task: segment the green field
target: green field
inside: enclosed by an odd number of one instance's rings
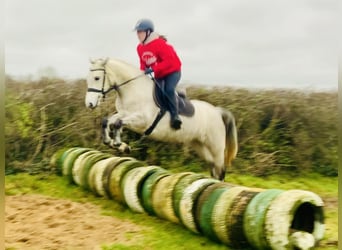
[[[7,196],[11,195],[30,194],[38,194],[56,198],[70,200],[82,203],[88,202],[101,207],[102,214],[130,221],[147,229],[142,230],[138,235],[127,235],[127,240],[131,237],[135,237],[134,244],[125,245],[124,243],[110,245],[103,245],[102,248],[107,250],[114,249],[153,249],[157,250],[164,249],[203,249],[231,249],[223,245],[211,241],[203,236],[194,234],[180,225],[175,224],[161,219],[143,214],[132,213],[128,208],[112,200],[108,200],[101,197],[97,197],[91,193],[83,190],[79,187],[68,183],[67,179],[56,175],[44,173],[45,174],[31,175],[22,172],[22,174],[10,175],[6,176],[5,191]],[[325,212],[326,234],[320,245],[317,249],[327,250],[337,249],[338,230],[337,207],[337,190],[338,182],[337,177],[323,177],[317,174],[313,174],[303,177],[298,177],[270,176],[266,178],[255,177],[243,175],[231,174],[226,179],[226,181],[237,184],[251,187],[289,189],[301,189],[313,191],[319,195],[325,202]]]

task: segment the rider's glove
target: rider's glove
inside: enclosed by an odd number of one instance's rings
[[[145,74],[149,74],[153,73],[153,70],[150,66],[148,69],[147,67],[144,71]]]

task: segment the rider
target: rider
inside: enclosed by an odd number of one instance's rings
[[[157,82],[160,83],[159,86],[163,86],[162,92],[166,100],[171,117],[171,127],[175,129],[180,129],[182,122],[178,115],[178,105],[176,98],[175,89],[181,77],[181,62],[178,56],[172,46],[168,44],[166,38],[154,32],[154,25],[152,21],[148,19],[142,19],[137,22],[134,29],[137,33],[138,38],[140,42],[137,47],[137,52],[140,59],[140,69],[144,71],[146,75],[153,73]]]

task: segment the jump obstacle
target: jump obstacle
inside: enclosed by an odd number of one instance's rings
[[[195,233],[203,235],[214,241],[228,245],[234,249],[249,248],[256,249],[293,250],[300,249],[304,250],[313,248],[324,236],[323,200],[313,192],[300,190],[261,189],[235,185],[219,181],[201,174],[190,172],[172,173],[158,166],[148,166],[143,162],[130,157],[118,157],[89,148],[74,147],[65,149],[61,149],[52,156],[50,164],[61,175],[65,176],[69,181],[95,193],[96,195],[112,199],[126,205],[133,211],[139,213],[146,213],[181,225]]]

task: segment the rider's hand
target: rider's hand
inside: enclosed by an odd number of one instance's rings
[[[148,69],[147,67],[144,71],[145,74],[149,74],[153,73],[153,70],[150,66]]]

